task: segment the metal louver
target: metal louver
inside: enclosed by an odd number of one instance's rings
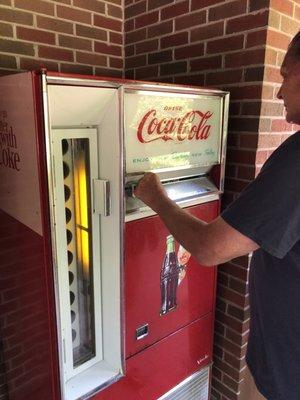
[[[206,367],[190,376],[168,392],[161,397],[156,400],[208,400],[209,392],[209,375],[210,367]]]

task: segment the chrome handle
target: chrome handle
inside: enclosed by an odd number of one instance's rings
[[[105,216],[109,216],[111,213],[111,205],[110,186],[110,182],[107,180],[96,179],[94,180],[93,181],[93,203],[94,207],[93,208],[95,213]]]

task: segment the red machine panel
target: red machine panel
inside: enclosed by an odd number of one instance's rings
[[[156,399],[181,382],[185,378],[207,365],[212,355],[212,336],[213,316],[210,312],[210,314],[196,321],[150,347],[146,350],[139,353],[127,360],[126,367],[126,376],[116,383],[93,397],[96,400],[110,400],[114,399],[135,400],[152,400]]]
[[[161,316],[161,272],[166,252],[166,238],[169,234],[158,215],[147,218],[126,223],[125,257],[126,317],[126,358],[136,353],[202,316],[212,311],[214,303],[215,273],[215,267],[200,267],[194,259],[190,259],[187,266],[186,274],[177,288],[177,308]],[[217,217],[219,203],[216,201],[188,208],[190,213],[208,222]],[[146,336],[137,341],[137,329],[147,325]],[[175,251],[178,252],[178,244]]]

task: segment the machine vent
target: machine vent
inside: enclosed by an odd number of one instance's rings
[[[208,400],[209,396],[209,375],[210,367],[207,367],[192,375],[158,399],[156,400]]]

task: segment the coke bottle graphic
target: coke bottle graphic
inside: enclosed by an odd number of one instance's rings
[[[177,291],[179,275],[179,267],[175,250],[175,245],[173,235],[168,235],[166,241],[166,252],[164,260],[161,271],[161,278],[160,282],[161,288],[161,309],[160,314],[163,315],[173,310],[177,307]]]

